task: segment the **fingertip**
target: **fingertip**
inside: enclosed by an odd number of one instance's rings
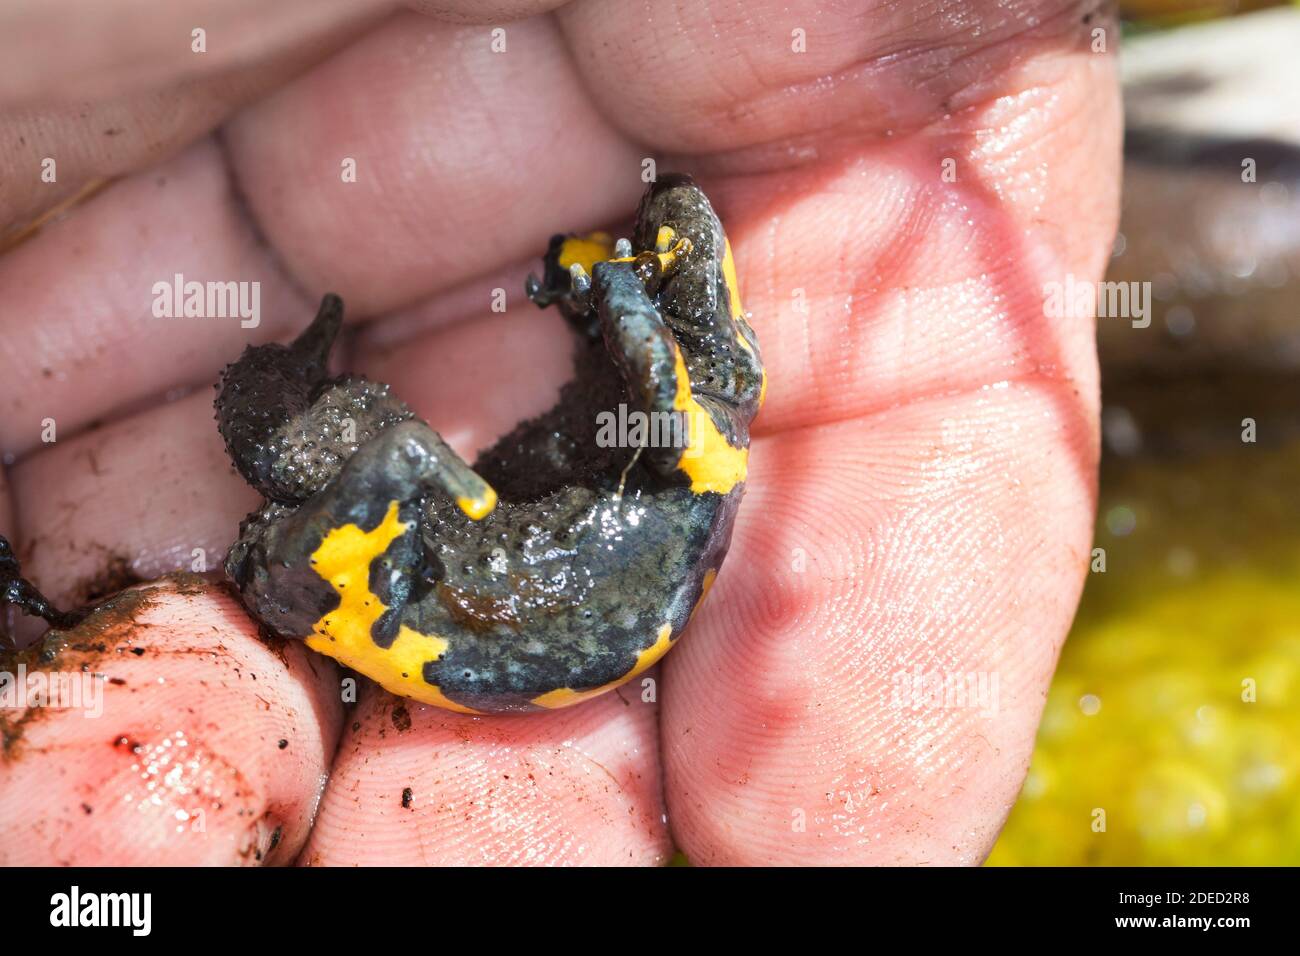
[[[228,592],[191,576],[124,591],[42,656],[27,655],[23,665],[60,696],[28,699],[18,718],[5,720],[4,750],[0,757],[0,861],[7,865],[244,865],[290,863],[304,843],[337,737],[341,707],[328,667],[295,642],[272,648],[258,640],[255,627]]]
[[[368,687],[343,739],[318,821],[301,861],[309,865],[656,865],[667,861],[670,848],[661,797],[655,707],[617,692],[563,711],[482,718],[449,713]]]

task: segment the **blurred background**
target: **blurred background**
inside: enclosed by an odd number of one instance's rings
[[[1093,570],[1049,696],[1030,772],[989,865],[1295,865],[1300,863],[1300,4],[1135,0],[1123,3],[1126,135],[1123,213],[1107,280],[1150,283],[1150,325],[1142,329],[1126,318],[1097,319],[1103,386],[1103,454]]]

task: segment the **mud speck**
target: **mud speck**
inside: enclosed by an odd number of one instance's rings
[[[121,555],[111,555],[104,566],[92,576],[81,581],[73,588],[74,599],[81,605],[94,604],[112,596],[136,584],[143,583],[144,579],[133,570],[128,559]]]
[[[409,730],[413,724],[408,710],[404,704],[398,702],[393,707],[391,714],[391,721],[395,729],[399,732],[404,732]]]
[[[66,630],[49,630],[43,639],[22,650],[0,650],[0,672],[17,673],[21,664],[29,674],[51,670],[97,672],[99,658],[124,639],[129,639],[137,616],[155,602],[149,589],[125,591],[101,605],[75,626]],[[31,723],[59,712],[57,708],[29,707],[12,716],[0,711],[0,761],[17,759],[24,731]]]
[[[191,572],[177,571],[164,576],[163,580],[171,583],[175,592],[183,596],[200,596],[207,593],[213,586],[213,582],[203,575]]]

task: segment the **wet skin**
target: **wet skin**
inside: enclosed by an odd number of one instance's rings
[[[705,195],[687,176],[665,176],[645,191],[632,239],[613,243],[607,235],[555,236],[546,254],[543,278],[528,281],[529,296],[540,306],[556,305],[577,335],[576,375],[552,410],[520,425],[480,455],[472,469],[383,385],[350,376],[328,377],[327,357],[342,321],[342,300],[327,295],[314,322],[293,344],[252,347],[223,373],[216,405],[220,430],[237,469],[267,500],[246,520],[225,564],[249,611],[275,632],[297,639],[372,678],[394,693],[458,711],[488,713],[564,707],[610,690],[649,667],[671,648],[716,576],[727,551],[746,476],[750,424],[763,398],[765,379],[755,337],[741,308],[728,242]]]

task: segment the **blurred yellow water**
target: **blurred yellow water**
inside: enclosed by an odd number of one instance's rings
[[[1165,25],[1208,20],[1286,4],[1289,0],[1121,0],[1119,6],[1121,15],[1127,20]]]
[[[1106,548],[1107,571],[1092,574],[1047,702],[1030,773],[989,865],[1300,864],[1300,508],[1300,448],[1229,447],[1200,457],[1161,456],[1108,462],[1104,471],[1095,546]]]

